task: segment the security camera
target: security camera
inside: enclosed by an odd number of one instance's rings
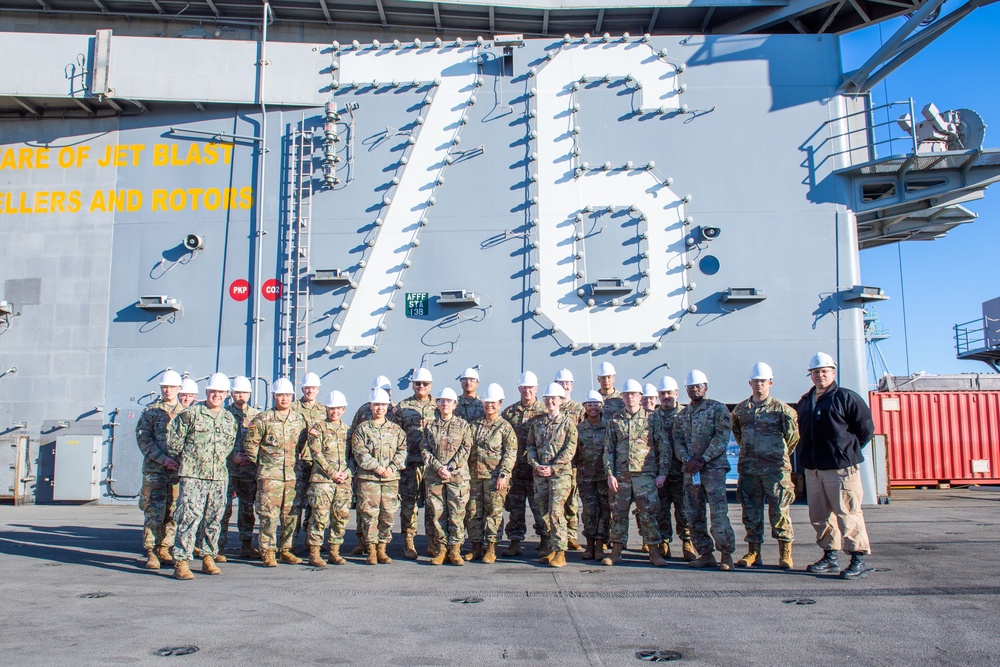
[[[204,242],[203,238],[196,234],[191,233],[185,236],[183,243],[184,247],[190,251],[196,251],[204,248]]]

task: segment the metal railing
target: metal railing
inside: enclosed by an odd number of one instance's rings
[[[847,129],[841,133],[832,135],[829,140],[835,144],[842,139],[846,147],[842,150],[833,152],[830,157],[845,154],[851,155],[856,151],[865,150],[867,155],[866,162],[878,159],[881,155],[885,157],[902,154],[911,155],[917,152],[916,121],[913,98],[902,101],[897,101],[871,107],[839,117],[835,121],[844,125]],[[906,131],[898,122],[900,118],[907,115],[910,120],[910,130]],[[852,119],[864,119],[860,127],[852,128]]]
[[[956,351],[956,356],[961,357],[973,353],[988,350],[994,350],[1000,348],[1000,329],[990,327],[986,317],[981,317],[967,322],[954,325],[954,335]]]

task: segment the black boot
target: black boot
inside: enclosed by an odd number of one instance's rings
[[[806,567],[809,573],[824,573],[837,571],[839,567],[837,551],[831,550],[826,550],[822,559]]]
[[[864,562],[865,554],[859,552],[851,553],[851,561],[848,567],[841,571],[839,575],[841,579],[849,579],[865,577],[871,570]]]

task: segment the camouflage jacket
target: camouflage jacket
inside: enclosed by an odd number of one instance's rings
[[[313,401],[310,405],[306,405],[301,398],[292,403],[291,409],[299,413],[304,419],[306,423],[306,429],[311,428],[317,423],[326,419],[326,408],[317,401]],[[307,461],[310,460],[310,455],[306,446],[304,436],[299,445],[298,454],[299,458]]]
[[[511,424],[499,416],[493,422],[487,421],[484,417],[472,423],[472,446],[469,459],[470,477],[475,480],[495,479],[499,477],[509,478],[513,470],[517,449],[517,437]]]
[[[467,421],[455,416],[446,421],[439,417],[424,427],[422,441],[420,447],[423,462],[427,469],[425,479],[425,483],[438,483],[440,479],[435,473],[446,466],[452,474],[452,481],[468,480],[469,476],[468,464],[472,443],[472,430]]]
[[[140,416],[136,428],[136,438],[137,444],[144,457],[142,471],[146,472],[172,475],[177,473],[169,471],[163,466],[164,462],[169,456],[167,449],[167,439],[169,426],[175,417],[185,408],[178,401],[174,406],[169,406],[160,399],[147,407]]]
[[[732,413],[732,429],[733,435],[740,448],[738,471],[744,474],[757,475],[791,471],[790,455],[798,443],[799,439],[797,413],[784,403],[772,397],[768,398],[757,406],[752,399],[744,400],[735,407]]]
[[[550,418],[547,413],[530,422],[526,455],[529,463],[534,470],[541,465],[551,466],[553,476],[559,477],[572,474],[572,463],[576,452],[578,435],[576,422],[572,416],[560,413],[556,418]]]
[[[242,411],[233,404],[226,408],[234,417],[237,423],[237,434],[233,449],[228,461],[228,465],[230,476],[242,479],[257,479],[257,466],[253,464],[239,465],[232,460],[235,454],[244,452],[244,442],[253,419],[260,412],[255,408],[247,404]]]
[[[561,406],[560,412],[567,414],[574,418],[578,423],[583,421],[585,417],[585,411],[583,405],[571,399],[566,399]]]
[[[386,418],[380,425],[373,420],[363,421],[352,433],[351,448],[356,464],[356,476],[358,480],[391,481],[400,479],[400,472],[406,464],[407,452],[406,436],[400,426]],[[377,468],[385,468],[389,470],[389,476],[385,478],[379,477],[376,473]]]
[[[578,481],[597,481],[606,479],[603,462],[605,437],[608,423],[602,418],[598,424],[594,424],[585,418],[577,427],[578,434],[575,460]]]
[[[323,420],[309,428],[306,440],[312,463],[310,482],[331,483],[334,475],[347,469],[350,477],[356,467],[353,455],[349,451],[347,439],[349,430],[346,424],[342,422],[334,422]]]
[[[204,403],[197,403],[182,411],[172,422],[168,435],[168,453],[179,462],[178,477],[206,480],[229,480],[227,461],[232,451],[238,430],[238,423],[229,411],[220,407],[214,414]]]
[[[397,404],[394,420],[405,432],[407,448],[406,465],[412,464],[421,465],[422,457],[420,450],[424,427],[436,419],[436,402],[429,396],[422,401],[412,396]]]
[[[602,417],[609,422],[615,414],[625,408],[624,402],[618,390],[614,390],[606,395],[602,393],[604,401],[604,406],[602,412]]]
[[[527,447],[528,433],[531,421],[546,414],[545,406],[541,400],[537,400],[529,406],[525,406],[520,400],[502,411],[502,417],[511,424],[515,432],[518,444],[513,473],[513,477],[529,478],[533,477],[533,470],[528,462],[526,453]]]
[[[373,419],[370,402],[365,402],[356,412],[351,423],[350,430],[352,431],[359,426],[363,422]],[[390,420],[396,422],[396,405],[390,402],[387,410],[386,417]]]
[[[668,411],[661,407],[650,414],[650,433],[660,457],[660,473],[679,478],[683,473],[683,464],[675,457],[672,439],[672,429],[678,415],[685,407],[676,403],[674,408]]]
[[[637,474],[641,473],[659,475],[659,453],[650,434],[649,413],[641,407],[633,413],[623,410],[617,413],[609,422],[606,430],[603,462],[605,475],[620,476],[629,473]]]
[[[708,469],[729,471],[730,466],[725,453],[731,436],[731,416],[725,405],[721,402],[706,398],[700,405],[690,404],[676,416],[672,432],[672,442],[674,446],[674,456],[683,463],[694,457],[701,457],[705,462]]]
[[[474,420],[481,419],[485,414],[483,408],[481,399],[477,397],[471,398],[461,395],[458,399],[457,405],[454,414],[463,419],[471,424]]]
[[[258,464],[258,479],[280,480],[289,481],[296,479],[294,468],[297,460],[297,451],[303,442],[307,424],[300,413],[291,408],[283,418],[277,411],[272,409],[258,414],[252,421],[244,442],[244,450],[253,462]]]

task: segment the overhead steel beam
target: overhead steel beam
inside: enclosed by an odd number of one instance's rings
[[[493,5],[490,5],[488,9],[489,15],[489,28],[491,34],[495,34],[496,30],[495,25],[495,9]]]
[[[712,34],[739,34],[756,32],[762,29],[788,20],[799,15],[814,11],[836,4],[839,0],[828,0],[818,3],[814,0],[790,0],[786,6],[763,9],[752,14],[728,22],[724,24],[713,27]]]
[[[839,0],[839,2],[830,9],[827,17],[816,34],[823,34],[832,23],[846,3],[846,0]]]
[[[155,0],[149,0],[150,4],[154,7],[159,14],[163,14],[164,13],[162,8],[160,4]]]
[[[701,25],[700,32],[704,34],[706,33],[711,20],[714,15],[715,11],[715,7],[710,7],[707,11]]]
[[[216,17],[220,17],[221,15],[218,9],[212,0],[205,0],[207,4],[213,13]]]
[[[656,6],[652,12],[650,21],[646,31],[651,34],[655,29],[655,25],[659,16],[660,8]]]
[[[548,32],[548,28],[550,15],[550,11],[546,9],[543,13],[542,30],[542,34],[547,36]]]
[[[801,34],[809,34],[808,31],[802,23],[798,18],[790,18],[789,23]]]
[[[605,14],[605,10],[603,8],[599,10],[594,32],[595,34],[600,33],[602,27]]]
[[[332,24],[333,22],[326,0],[318,0],[321,8],[326,19],[328,23]]]
[[[383,28],[388,28],[388,23],[385,11],[381,0],[375,0],[377,9],[380,17],[381,23]]]
[[[81,100],[75,97],[70,98],[82,109],[86,112],[92,114],[94,113],[94,110]]]
[[[849,0],[849,2],[856,12],[862,19],[865,24],[871,23],[871,20],[867,13],[862,9],[857,0]]]
[[[51,7],[43,0],[36,0],[38,3],[43,9],[46,12],[50,11]]]
[[[25,101],[24,101],[17,97],[10,98],[18,105],[33,115],[37,116],[41,115],[37,108]]]
[[[432,3],[432,7],[435,21],[435,27],[436,31],[441,32],[442,28],[440,12],[438,3],[434,2],[436,3]]]
[[[92,0],[97,7],[103,12],[101,13],[106,13],[108,12],[108,8],[100,1],[102,0]]]

